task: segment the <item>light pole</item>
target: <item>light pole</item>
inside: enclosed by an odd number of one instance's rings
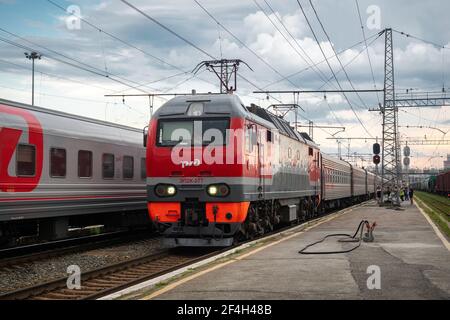
[[[32,61],[32,106],[34,106],[34,79],[35,61],[36,59],[40,60],[42,56],[43,55],[36,53],[38,52],[33,52],[29,53],[25,53],[26,58]]]

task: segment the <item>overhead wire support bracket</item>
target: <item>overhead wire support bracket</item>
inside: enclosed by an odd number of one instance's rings
[[[237,89],[237,79],[238,69],[242,63],[252,71],[254,70],[245,62],[239,59],[222,59],[220,60],[215,60],[203,61],[196,66],[192,72],[193,74],[197,74],[202,68],[214,73],[220,81],[220,93],[234,93]],[[231,83],[233,77],[234,86],[229,84]]]

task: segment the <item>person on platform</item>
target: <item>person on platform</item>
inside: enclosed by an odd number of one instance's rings
[[[411,188],[409,191],[409,196],[411,204],[412,206],[413,202],[414,190]]]
[[[405,201],[405,191],[402,187],[400,190],[400,198],[402,202]]]
[[[382,191],[381,190],[381,186],[378,186],[377,188],[377,192],[376,193],[377,199],[381,199],[381,195]]]

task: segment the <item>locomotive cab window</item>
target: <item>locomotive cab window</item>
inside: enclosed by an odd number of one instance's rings
[[[113,154],[103,154],[102,161],[102,175],[104,179],[110,179],[114,178],[115,166],[115,158]]]
[[[57,148],[51,148],[50,153],[50,176],[53,178],[62,178],[66,177],[66,165],[67,161],[66,156],[66,151],[65,149]]]
[[[17,148],[16,157],[17,162],[16,167],[16,172],[17,176],[21,177],[33,176],[35,175],[36,167],[36,147],[32,145],[27,145],[19,144]]]
[[[159,121],[157,143],[158,146],[175,146],[212,145],[226,145],[227,131],[230,126],[230,119],[226,118],[219,119],[213,118],[215,119],[175,120],[163,120]]]
[[[92,176],[92,165],[93,155],[91,151],[80,150],[78,153],[78,176],[81,178],[91,178]]]
[[[134,158],[130,156],[124,156],[123,159],[123,178],[126,179],[133,179],[134,175]]]

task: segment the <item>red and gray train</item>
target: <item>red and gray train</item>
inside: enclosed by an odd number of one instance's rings
[[[70,228],[96,224],[108,227],[141,225],[149,222],[146,206],[145,178],[145,149],[142,144],[142,131],[128,127],[0,99],[0,239],[4,242],[30,235],[36,235],[46,239],[66,238]]]
[[[324,154],[307,134],[297,132],[283,119],[256,105],[246,107],[236,95],[221,94],[178,96],[164,104],[150,121],[146,140],[148,210],[152,220],[162,233],[168,246],[230,246],[237,239],[247,239],[269,232],[281,224],[288,224],[305,220],[332,208],[339,208],[363,201],[374,196],[377,184],[376,176],[370,172]]]

